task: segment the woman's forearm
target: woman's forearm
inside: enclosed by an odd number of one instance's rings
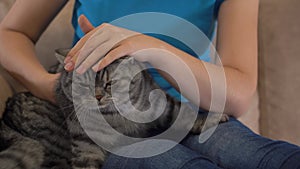
[[[23,77],[25,83],[27,82],[31,83],[35,81],[38,81],[41,76],[36,76],[36,78],[32,78],[32,75],[41,75],[47,72],[41,66],[36,57],[34,46],[33,42],[23,34],[18,32],[7,30],[0,30],[0,62],[3,67],[7,70],[14,75]]]
[[[54,95],[53,88],[58,74],[53,75],[48,73],[39,62],[36,57],[34,46],[34,44],[52,20],[60,10],[66,4],[66,0],[49,1],[45,0],[29,0],[23,1],[16,1],[0,24],[0,62],[5,69],[15,78],[19,81],[36,96],[54,102]]]
[[[47,87],[51,87],[45,82],[50,82],[44,79],[54,78],[54,75],[48,74],[41,64],[39,62],[36,57],[34,46],[33,42],[25,35],[16,31],[8,30],[2,28],[0,31],[0,62],[3,67],[15,78],[21,82],[26,88],[36,95],[44,99],[49,97],[45,95],[45,92],[40,89],[43,86],[47,91]]]
[[[251,97],[255,90],[247,74],[228,66],[215,65],[210,63],[204,62],[184,52],[169,45],[165,45],[163,50],[158,50],[155,53],[153,49],[146,54],[141,54],[146,56],[148,62],[154,67],[164,71],[160,71],[163,77],[167,79],[177,90],[180,85],[180,92],[191,101],[203,108],[209,110],[212,105],[211,103],[215,102],[217,106],[211,111],[222,111],[222,102],[225,101],[225,107],[224,112],[230,115],[237,116],[246,111]],[[211,95],[213,91],[215,95]],[[198,99],[200,94],[200,100]]]
[[[245,23],[243,18],[232,18],[230,15],[225,18],[234,20],[227,24],[224,23],[224,18],[220,18],[219,27],[222,31],[218,32],[217,48],[220,53],[223,64],[223,67],[220,60],[217,65],[204,62],[158,39],[109,24],[103,24],[95,28],[84,36],[69,53],[65,62],[67,63],[66,70],[71,71],[75,68],[76,61],[79,60],[80,65],[76,69],[77,73],[81,74],[91,67],[95,72],[99,71],[117,59],[124,56],[129,55],[142,62],[148,62],[155,68],[161,70],[163,76],[175,87],[179,86],[182,94],[191,101],[202,108],[217,112],[223,112],[237,117],[247,110],[250,100],[256,89],[257,77],[257,33],[256,29],[257,23],[257,10],[248,11],[246,25],[237,23]],[[82,19],[80,26],[83,28],[90,24],[87,19]],[[232,32],[231,29],[239,29],[242,25],[245,32],[238,31]],[[255,1],[253,8],[256,9],[257,5]]]

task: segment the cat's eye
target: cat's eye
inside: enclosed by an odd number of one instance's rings
[[[112,81],[108,81],[105,85],[104,88],[107,89],[111,89]]]

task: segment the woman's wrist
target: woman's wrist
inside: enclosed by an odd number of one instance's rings
[[[139,61],[144,62],[148,62],[148,63],[156,65],[156,64],[160,64],[165,61],[168,57],[165,56],[169,56],[173,53],[169,50],[171,50],[171,45],[161,40],[147,35],[141,34],[136,36],[141,36],[142,41],[147,43],[141,43],[140,46],[137,44],[138,47],[133,47],[132,51],[135,51],[130,55],[132,56]]]
[[[46,73],[39,76],[32,86],[28,87],[31,92],[36,96],[42,99],[48,100],[49,101],[53,103],[55,103],[55,95],[54,97],[55,90],[55,86],[57,83],[57,79],[58,79],[60,74],[54,74]]]

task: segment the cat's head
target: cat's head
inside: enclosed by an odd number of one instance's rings
[[[91,70],[88,71],[82,75],[73,74],[77,72],[68,72],[64,70],[62,72],[56,88],[56,99],[57,103],[61,108],[65,108],[71,111],[74,111],[74,102],[75,106],[84,107],[82,110],[86,109],[94,111],[98,110],[102,113],[117,113],[116,105],[116,101],[122,104],[129,101],[134,107],[140,110],[146,109],[149,105],[149,94],[153,89],[157,88],[149,74],[144,69],[143,65],[139,62],[130,57],[124,57],[115,61],[99,72],[95,73]]]

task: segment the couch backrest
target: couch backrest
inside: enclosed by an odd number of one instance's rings
[[[261,133],[266,136],[276,139],[288,140],[299,145],[300,145],[300,71],[300,9],[300,0],[261,0],[260,10],[259,29],[259,82],[260,106],[261,120],[260,118]]]

